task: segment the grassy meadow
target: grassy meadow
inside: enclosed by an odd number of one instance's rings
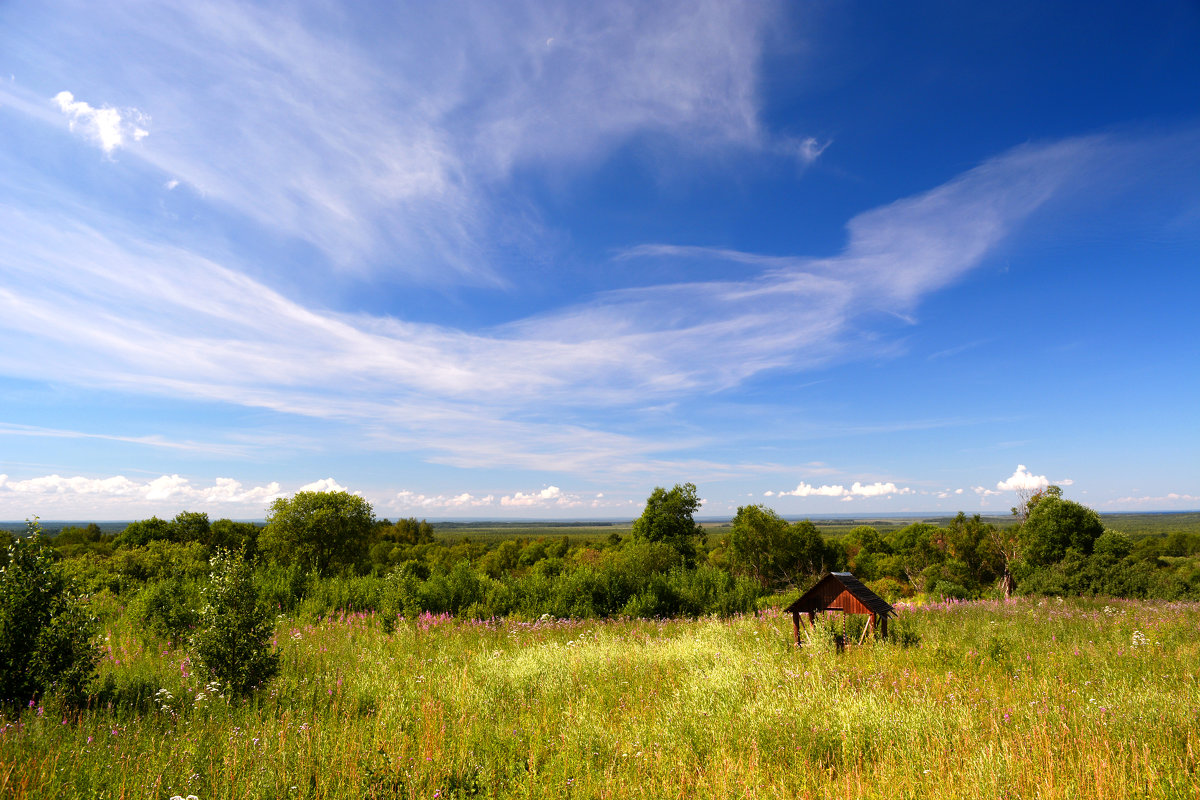
[[[799,650],[790,644],[791,620],[773,610],[734,619],[475,621],[428,615],[400,624],[390,636],[371,614],[339,615],[311,624],[280,618],[275,638],[284,660],[281,676],[250,700],[228,700],[193,674],[186,650],[139,632],[114,608],[108,624],[96,696],[89,711],[66,713],[51,700],[0,720],[0,798],[196,798],[699,797],[990,797],[1091,798],[1200,797],[1200,605],[1126,601],[1023,599],[937,605],[901,611],[903,628],[921,637],[914,647],[874,642],[839,655],[821,635]]]

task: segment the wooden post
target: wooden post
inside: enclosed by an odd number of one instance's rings
[[[876,614],[871,613],[862,633],[858,644],[861,645],[864,643],[867,636],[874,628]]]
[[[792,615],[793,619],[794,637],[796,646],[801,646],[800,625],[800,611],[794,611]]]

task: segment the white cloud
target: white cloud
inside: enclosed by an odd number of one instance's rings
[[[247,448],[243,445],[168,440],[158,436],[125,436],[110,434],[105,434],[0,422],[0,436],[12,436],[36,438],[90,439],[140,445],[149,447],[203,453],[211,455],[237,456],[245,454]]]
[[[147,491],[147,485],[140,485],[123,476],[115,476],[108,478],[86,478],[82,476],[64,477],[56,474],[17,481],[5,480],[0,487],[9,492],[22,495],[69,494],[91,494],[115,496],[130,496],[142,491]]]
[[[1111,506],[1144,506],[1153,504],[1158,507],[1168,507],[1181,508],[1185,504],[1193,504],[1200,503],[1200,495],[1170,492],[1159,496],[1127,496],[1108,501],[1104,505]]]
[[[662,457],[697,442],[666,436],[606,430],[605,413],[728,388],[766,370],[801,370],[832,361],[887,354],[889,345],[861,327],[857,315],[883,309],[899,312],[977,264],[1010,226],[1036,208],[1071,171],[1086,164],[1104,149],[1091,139],[1019,148],[927,193],[860,215],[849,222],[850,240],[843,254],[827,259],[772,256],[666,245],[635,248],[628,257],[711,259],[735,263],[746,278],[621,290],[499,327],[472,331],[387,317],[337,315],[282,294],[241,263],[217,263],[181,247],[145,241],[143,228],[93,211],[66,222],[58,215],[0,207],[0,327],[7,344],[0,352],[0,372],[22,378],[72,380],[81,385],[246,405],[355,424],[377,446],[424,450],[431,461],[458,466],[540,467],[552,459],[564,471],[606,475],[724,466]]]
[[[759,122],[758,72],[764,40],[780,9],[769,2],[747,6],[677,0],[648,4],[622,0],[595,4],[525,0],[498,5],[481,0],[414,10],[398,3],[379,13],[308,4],[269,7],[224,0],[151,7],[115,3],[84,30],[71,15],[48,20],[38,36],[86,63],[112,61],[110,41],[122,41],[122,71],[137,73],[137,103],[154,114],[156,135],[138,155],[217,204],[283,236],[310,243],[343,270],[397,272],[429,282],[504,285],[505,277],[488,262],[495,239],[523,239],[540,231],[540,222],[504,186],[515,171],[529,168],[560,176],[567,170],[587,169],[636,136],[663,137],[684,150],[701,154],[720,149],[761,150],[771,145]],[[91,107],[64,91],[56,101],[75,126],[109,152],[145,135],[144,119],[131,110]],[[379,47],[380,36],[404,40],[404,47]],[[158,53],[170,53],[170,65],[159,64]],[[180,75],[206,76],[200,81],[180,81]]]
[[[871,484],[865,485],[855,481],[850,490],[850,494],[857,496],[868,497],[899,495],[912,494],[913,490],[907,487],[898,488],[894,483],[890,482],[885,483],[877,482]]]
[[[331,477],[308,483],[300,487],[297,491],[326,492],[349,492],[348,488],[339,484],[336,480]]]
[[[123,517],[154,513],[173,513],[188,507],[198,510],[214,506],[227,510],[233,506],[240,514],[261,515],[266,505],[281,495],[281,484],[273,481],[265,485],[247,487],[235,479],[218,477],[212,485],[194,485],[191,480],[174,473],[139,482],[121,475],[102,478],[53,474],[14,481],[6,475],[0,475],[0,515],[18,518],[36,513],[44,517],[50,514],[88,516],[98,513],[108,513]]]
[[[828,497],[838,497],[851,500],[856,497],[875,497],[914,494],[913,490],[908,487],[898,487],[892,482],[876,482],[869,484],[865,484],[855,481],[849,489],[840,484],[813,486],[802,481],[794,490],[778,492],[778,496],[786,496],[807,497],[811,496]],[[769,491],[764,495],[773,496]]]
[[[781,141],[777,147],[781,151],[797,159],[801,166],[808,166],[815,162],[832,143],[831,139],[821,142],[812,136],[801,139],[794,139]]]
[[[1029,473],[1024,465],[1018,465],[1013,474],[1007,479],[997,483],[997,489],[1001,491],[1029,491],[1043,489],[1050,485],[1046,476],[1036,476]]]
[[[418,508],[423,509],[437,509],[450,510],[466,508],[482,507],[492,505],[495,499],[493,495],[475,496],[466,492],[451,496],[443,495],[427,495],[407,490],[401,490],[387,503],[392,507],[402,509]]]
[[[84,101],[76,100],[70,91],[61,91],[52,100],[69,119],[70,130],[78,132],[101,147],[110,156],[117,148],[125,145],[128,140],[139,141],[148,136],[148,131],[141,126],[146,123],[146,116],[135,109],[118,109],[108,106],[96,108]]]
[[[539,491],[527,493],[519,492],[501,497],[500,502],[502,506],[523,507],[573,507],[581,504],[580,497],[563,493],[559,487],[549,486]]]
[[[794,490],[779,492],[779,496],[791,496],[802,497],[815,496],[840,497],[847,494],[845,487],[841,485],[831,485],[813,486],[801,481]]]
[[[1068,478],[1064,478],[1054,482],[1055,484],[1061,486],[1071,486],[1076,482],[1073,480]]]
[[[1001,493],[1000,491],[992,490],[982,486],[972,487],[972,491],[981,497],[985,497],[997,495]]]

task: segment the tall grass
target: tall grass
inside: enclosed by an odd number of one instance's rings
[[[940,605],[900,612],[922,641],[913,648],[874,642],[839,655],[819,640],[801,650],[790,645],[791,621],[774,611],[726,620],[470,622],[429,615],[401,623],[390,636],[370,614],[344,614],[313,623],[280,618],[275,639],[284,659],[281,678],[247,701],[230,700],[192,674],[185,649],[137,630],[124,615],[110,621],[99,691],[89,711],[67,715],[51,701],[0,720],[0,798],[147,798],[194,794],[202,800],[219,798],[522,797],[1028,797],[1063,798],[1196,797],[1200,790],[1200,604],[1024,600]]]

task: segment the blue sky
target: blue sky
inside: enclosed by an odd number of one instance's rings
[[[345,488],[368,497],[380,517],[634,517],[653,486],[696,482],[709,516],[761,502],[786,515],[1008,511],[1018,490],[1053,483],[1098,511],[1198,509],[1200,496],[1200,9],[1190,2],[1072,4],[702,3],[96,3],[15,1],[0,7],[0,519],[127,519],[201,509],[214,517],[261,518],[272,498],[307,488]]]

